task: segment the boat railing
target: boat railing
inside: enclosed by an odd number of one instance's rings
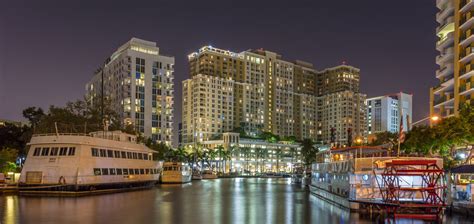
[[[91,135],[90,134],[80,133],[43,133],[41,134],[35,134],[31,135],[34,137],[49,136],[84,136],[91,137]]]

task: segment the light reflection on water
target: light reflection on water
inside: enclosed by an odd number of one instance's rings
[[[314,196],[310,195],[304,187],[292,185],[288,179],[245,179],[239,178],[196,181],[182,185],[161,185],[153,189],[131,192],[74,198],[44,197],[0,196],[0,224],[27,223],[188,223],[246,223],[250,224],[263,223],[320,223],[324,224],[341,223],[371,223],[375,221],[325,202]],[[461,223],[463,219],[457,218],[451,223]],[[406,220],[399,223],[420,223]]]

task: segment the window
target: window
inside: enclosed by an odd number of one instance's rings
[[[123,175],[128,175],[129,174],[128,169],[123,169]]]
[[[113,158],[113,151],[111,150],[107,150],[107,157]]]
[[[116,172],[115,168],[110,168],[109,170],[109,174],[112,175],[116,175],[116,174],[115,170]]]
[[[134,175],[134,169],[129,169],[129,173],[130,175]]]
[[[100,149],[100,157],[106,157],[106,150],[104,149]]]
[[[108,170],[110,169],[107,168],[102,168],[102,175],[108,175],[109,174]]]
[[[101,175],[101,169],[99,168],[94,168],[93,171],[94,171],[94,175],[97,175],[95,176]]]
[[[149,154],[145,154],[143,155],[144,159],[145,160],[149,160],[148,155]]]
[[[122,151],[121,152],[121,158],[127,158],[126,152]]]
[[[118,175],[122,175],[122,169],[121,168],[117,168],[116,171],[117,176]]]
[[[142,153],[138,153],[138,159],[142,160],[143,158],[143,154]]]
[[[140,174],[143,174],[141,175],[145,174],[145,173],[144,169],[140,169]]]
[[[61,156],[65,156],[67,153],[67,147],[61,147],[60,150],[59,155]]]
[[[75,147],[70,147],[69,150],[68,156],[74,156],[75,154]]]
[[[137,153],[134,152],[133,155],[133,159],[137,159]]]
[[[49,154],[49,147],[44,147],[46,148],[42,148],[41,156],[48,156]]]
[[[93,157],[98,157],[99,155],[98,151],[100,151],[96,148],[91,148],[91,153]]]
[[[114,157],[116,158],[120,158],[120,151],[114,151]]]
[[[127,157],[128,159],[132,159],[132,153],[131,152],[127,152]]]
[[[136,169],[134,170],[136,175],[139,175],[140,174],[140,170],[138,169]]]
[[[145,174],[150,174],[150,169],[145,169]]]
[[[55,147],[51,148],[51,150],[50,155],[53,156],[57,156],[58,154],[59,148],[58,147]]]
[[[33,155],[34,156],[39,156],[41,151],[41,148],[35,148]]]

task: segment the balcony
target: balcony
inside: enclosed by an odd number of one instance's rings
[[[454,6],[452,2],[450,1],[448,1],[445,5],[445,7],[439,11],[436,15],[436,20],[441,24],[446,17],[454,15]]]
[[[441,10],[445,7],[443,6],[451,1],[448,0],[436,0],[436,4],[437,8],[439,8]]]
[[[460,58],[460,63],[464,64],[472,60],[473,58],[474,60],[474,47],[469,47],[471,48],[466,48],[466,50],[465,51],[461,51],[460,55],[459,55],[461,59]]]
[[[454,57],[454,48],[452,47],[448,48],[441,54],[436,57],[436,62],[438,65],[442,65],[449,61],[453,61],[452,60]]]
[[[474,29],[471,28],[471,29],[466,30],[462,35],[461,33],[460,40],[460,44],[462,47],[466,47],[467,46],[474,41]]]
[[[474,1],[472,0],[467,0],[465,4],[462,6],[461,7],[460,12],[463,13],[467,12],[468,11],[474,7]]]
[[[436,49],[439,51],[441,51],[454,43],[454,36],[453,32],[451,32],[444,37],[445,38],[440,39],[437,43]]]
[[[462,95],[469,95],[474,92],[474,85],[470,85],[472,84],[468,82],[469,83],[466,83],[460,86],[459,90],[459,94]]]
[[[459,78],[462,79],[467,79],[473,76],[474,74],[474,69],[468,70],[462,69],[460,70],[460,74]]]
[[[460,23],[461,24],[459,28],[461,30],[465,30],[472,26],[474,23],[474,17],[472,16],[468,18],[465,17],[461,18]]]
[[[453,107],[454,105],[454,98],[449,95],[445,95],[439,98],[434,101],[434,107],[437,108],[441,107],[442,106],[449,108]]]
[[[447,64],[446,66],[436,71],[436,78],[440,79],[442,77],[449,76],[447,75],[452,75],[454,71],[454,67],[453,64]]]

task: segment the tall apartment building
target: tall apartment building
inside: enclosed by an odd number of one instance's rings
[[[359,88],[360,76],[360,69],[343,64],[335,67],[326,69],[320,72],[317,79],[318,85],[317,91],[319,96],[318,108],[318,126],[320,126],[321,134],[320,140],[325,143],[342,146],[352,143],[354,139],[358,138],[365,140],[367,136],[366,126],[366,107],[365,103],[366,95],[361,93]]]
[[[101,97],[107,100],[118,114],[124,124],[133,124],[137,130],[146,136],[158,141],[171,145],[172,141],[173,127],[173,101],[174,57],[160,55],[159,49],[156,45],[156,43],[136,38],[132,39],[120,47],[108,58],[103,66],[92,78],[86,85],[86,97],[89,103],[96,104],[101,102]]]
[[[384,96],[373,97],[366,100],[367,108],[367,129],[369,135],[377,133],[386,131],[394,133],[398,133],[400,128],[400,118],[403,117],[403,127],[405,132],[409,130],[412,127],[408,127],[412,124],[412,95],[400,92],[400,93],[386,95]]]
[[[440,52],[436,59],[436,63],[440,66],[436,73],[436,78],[439,79],[439,85],[430,89],[430,112],[431,116],[436,115],[443,117],[453,116],[458,114],[460,106],[464,104],[472,104],[474,96],[474,2],[470,0],[437,0],[436,4],[439,10],[435,18],[439,24],[436,32],[439,39],[436,45],[436,49]]]
[[[328,128],[334,123],[341,131],[338,140],[347,141],[344,128],[353,128],[354,137],[365,137],[365,95],[359,93],[359,69],[344,65],[318,72],[310,63],[299,61],[289,62],[276,53],[261,49],[255,50],[249,50],[237,53],[208,46],[204,46],[197,52],[192,53],[188,57],[190,65],[190,78],[183,82],[183,127],[182,135],[184,143],[201,142],[219,138],[222,133],[236,131],[245,131],[246,135],[257,136],[261,131],[269,132],[282,136],[294,136],[298,139],[309,138],[318,141],[329,141]],[[342,104],[333,104],[333,101],[339,103],[341,93],[347,101]],[[323,102],[332,102],[323,106]],[[337,116],[333,116],[333,112],[337,111]]]

